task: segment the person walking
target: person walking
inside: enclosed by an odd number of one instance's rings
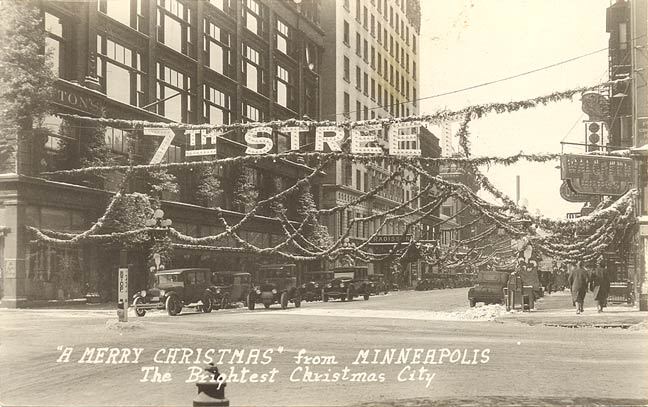
[[[577,308],[576,313],[579,314],[583,312],[583,306],[584,300],[588,287],[588,273],[583,267],[582,261],[579,260],[571,271],[568,278],[568,282],[571,292],[573,303]]]
[[[592,292],[597,305],[597,309],[599,313],[602,312],[604,307],[607,306],[607,299],[610,287],[610,279],[607,270],[604,266],[604,261],[600,259],[600,261],[593,271],[590,277],[590,289]]]

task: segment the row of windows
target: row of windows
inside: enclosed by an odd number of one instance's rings
[[[376,100],[376,105],[372,107],[368,107],[367,105],[363,105],[360,101],[356,101],[355,110],[352,110],[351,98],[349,92],[343,92],[343,114],[347,119],[351,119],[351,113],[355,113],[355,120],[365,120],[377,118],[382,118],[375,113],[376,108],[380,107],[394,117],[406,117],[413,113],[410,109],[408,100],[396,97],[386,89],[382,89],[381,85],[377,85],[378,97]],[[416,96],[416,89],[413,89],[414,99]],[[372,86],[375,84],[372,81]]]
[[[388,221],[383,225],[384,219],[376,218],[376,219],[364,221],[357,221],[352,227],[350,231],[350,236],[358,238],[367,238],[374,234],[377,231],[382,234],[402,234],[405,230],[405,223],[398,221]],[[359,212],[355,212],[351,210],[347,210],[344,214],[337,215],[338,219],[338,236],[345,232],[354,219],[365,218],[370,215]]]
[[[382,43],[383,37],[386,46],[388,30],[386,29],[387,23],[405,43],[409,46],[411,37],[412,43],[412,49],[415,54],[417,52],[416,45],[416,33],[413,29],[410,36],[410,26],[404,15],[405,11],[405,6],[401,7],[403,16],[399,15],[398,11],[394,12],[393,6],[387,4],[387,0],[381,0],[377,1],[377,19],[373,12],[370,13],[366,5],[363,5],[363,0],[355,0],[356,4],[355,17],[357,21],[362,23],[363,28],[367,31],[374,37],[378,36],[378,41]],[[344,6],[350,15],[349,0],[345,0]],[[382,16],[385,26],[384,30],[380,18]],[[371,4],[375,4],[375,0],[372,0]],[[403,0],[402,4],[406,3]]]
[[[368,73],[362,71],[359,65],[355,67],[355,85],[356,89],[363,92],[366,96],[370,96],[372,100],[378,101],[378,105],[388,107],[387,96],[386,95],[383,105],[383,97],[382,86],[372,75],[371,80]],[[410,82],[402,74],[399,76],[397,71],[395,76],[393,66],[389,66],[389,77],[384,79],[398,92],[407,100],[410,100],[410,88],[414,95],[413,102],[416,106],[416,86],[410,87]],[[343,79],[350,84],[350,61],[348,57],[343,56]],[[385,88],[385,96],[387,93],[387,88]]]
[[[358,56],[362,57],[366,63],[371,63],[372,68],[377,69],[379,74],[381,69],[382,55],[374,46],[374,40],[370,41],[363,39],[360,33],[356,31],[355,44],[355,51]],[[415,58],[411,58],[412,62],[410,65],[410,55],[405,48],[400,46],[398,42],[394,42],[390,35],[389,48],[386,40],[382,46],[396,61],[409,75],[410,71],[412,78],[416,79],[416,63]],[[350,26],[346,19],[343,23],[343,42],[347,47],[351,48],[350,39]],[[385,65],[387,64],[387,58],[384,57]],[[388,37],[385,31],[385,39]],[[379,41],[380,44],[380,36]]]

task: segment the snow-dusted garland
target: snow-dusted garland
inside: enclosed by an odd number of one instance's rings
[[[127,170],[122,183],[103,214],[91,228],[77,235],[28,227],[38,241],[58,245],[74,245],[84,242],[118,242],[130,239],[140,239],[150,232],[167,231],[175,247],[228,252],[241,252],[281,256],[292,261],[306,261],[337,258],[348,254],[363,261],[383,260],[391,256],[404,257],[411,247],[416,247],[427,257],[434,252],[436,262],[452,260],[459,249],[493,234],[499,228],[504,229],[509,236],[520,237],[530,233],[520,226],[519,220],[530,221],[554,233],[547,237],[532,236],[532,243],[546,253],[561,257],[581,256],[584,260],[595,258],[622,234],[633,221],[633,203],[636,191],[632,190],[615,202],[602,205],[588,216],[570,220],[553,220],[530,214],[525,208],[521,208],[496,188],[478,168],[482,165],[500,164],[509,165],[524,160],[537,162],[554,161],[560,154],[519,154],[507,157],[471,157],[468,127],[470,120],[492,113],[506,113],[572,98],[579,93],[599,86],[574,89],[520,101],[470,106],[457,111],[442,111],[428,115],[339,123],[293,119],[266,123],[249,123],[217,126],[156,123],[113,119],[98,119],[67,115],[61,116],[94,121],[109,125],[125,125],[137,128],[144,126],[191,129],[242,130],[262,125],[268,127],[337,125],[350,128],[375,124],[386,126],[395,123],[419,121],[435,123],[462,118],[461,124],[457,135],[465,156],[440,158],[358,155],[345,152],[303,152],[295,151],[259,156],[239,156],[200,162],[165,164],[91,167],[46,173],[42,175],[96,173],[119,170]],[[147,172],[153,169],[178,169],[205,166],[237,164],[253,165],[263,160],[296,159],[318,159],[319,165],[294,185],[266,199],[258,201],[236,224],[229,225],[218,209],[218,217],[226,230],[216,235],[197,238],[183,234],[174,229],[140,228],[135,230],[105,234],[97,233],[113,215],[115,202],[123,195],[130,175],[137,172]],[[391,165],[398,169],[375,187],[346,204],[312,211],[300,222],[289,221],[283,212],[275,217],[284,231],[285,240],[272,247],[261,248],[243,239],[239,233],[242,227],[253,218],[261,207],[288,197],[300,187],[306,185],[329,163],[341,159],[364,163],[378,162]],[[407,241],[407,236],[419,221],[432,214],[449,196],[455,196],[480,215],[472,222],[482,219],[489,221],[493,226],[473,239],[454,245],[439,257],[437,246],[418,245],[415,239]],[[303,235],[304,225],[322,215],[330,215],[362,203],[383,191],[393,182],[416,182],[417,178],[429,185],[408,200],[384,212],[352,219],[341,236],[326,247],[319,247]],[[502,201],[503,205],[494,205],[483,200],[463,184],[453,183],[431,173],[424,167],[430,163],[462,165],[475,175],[479,185]],[[389,222],[401,221],[406,224],[399,243],[394,243],[387,254],[375,254],[368,248],[372,239],[383,232]],[[492,244],[482,247],[471,247],[461,261],[451,263],[454,267],[470,261],[477,265],[489,261],[496,254],[509,254],[510,250],[497,250],[487,256],[482,255],[481,250],[496,246]],[[370,236],[356,246],[345,244],[358,223],[372,222],[380,219],[380,225]],[[578,243],[571,243],[570,233],[578,230],[593,230],[592,235]],[[214,246],[229,237],[235,240],[239,247]],[[423,197],[430,197],[430,202],[420,208],[412,208],[413,204]],[[403,169],[416,173],[416,179],[407,181],[403,176]],[[433,186],[439,190],[432,194]]]

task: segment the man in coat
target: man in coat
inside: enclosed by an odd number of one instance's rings
[[[607,299],[610,287],[610,279],[607,270],[604,266],[604,262],[602,259],[593,271],[590,277],[590,287],[597,305],[598,312],[602,312],[604,307],[607,305]]]
[[[574,304],[577,308],[576,313],[579,314],[583,311],[583,305],[585,296],[588,289],[588,272],[583,268],[582,261],[578,261],[575,267],[571,271],[568,278],[568,283],[571,289],[572,299]]]

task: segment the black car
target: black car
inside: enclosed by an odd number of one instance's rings
[[[372,291],[372,284],[368,279],[368,272],[367,267],[355,266],[351,267],[341,267],[332,270],[334,274],[334,279],[327,283],[322,290],[322,300],[325,302],[332,298],[336,298],[345,301],[351,301],[356,297],[362,296],[366,300],[368,300]]]
[[[158,309],[166,309],[169,315],[174,316],[180,313],[183,307],[192,307],[206,313],[211,312],[214,301],[214,294],[210,288],[211,271],[207,269],[195,268],[171,269],[156,273],[156,282],[155,286],[137,293],[133,297],[132,305],[137,316],[141,317],[145,315],[147,310]]]
[[[301,287],[302,300],[307,301],[318,301],[322,299],[322,290],[329,281],[333,280],[334,276],[334,273],[330,271],[316,271],[312,272],[304,272]]]
[[[254,310],[257,303],[262,303],[266,309],[275,304],[280,304],[283,309],[287,308],[290,302],[294,303],[295,307],[300,307],[302,298],[300,289],[297,285],[296,266],[293,264],[279,264],[275,265],[267,265],[261,266],[257,269],[253,288],[250,291],[247,298],[247,305],[250,310]]]

